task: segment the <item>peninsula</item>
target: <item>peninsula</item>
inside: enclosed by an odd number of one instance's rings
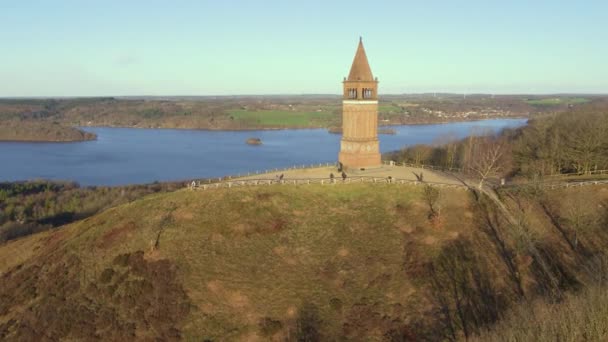
[[[16,121],[0,121],[0,141],[40,142],[73,142],[95,140],[96,136],[94,133],[86,132],[76,128],[54,123],[49,123],[42,121]]]

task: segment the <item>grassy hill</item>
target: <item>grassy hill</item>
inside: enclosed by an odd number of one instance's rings
[[[573,291],[591,279],[579,265],[589,265],[606,247],[606,237],[591,228],[578,231],[577,246],[584,246],[584,253],[576,247],[572,249],[552,221],[557,219],[566,231],[574,230],[570,216],[548,217],[541,208],[541,203],[550,208],[569,205],[562,198],[576,198],[583,209],[575,217],[593,219],[598,228],[608,216],[597,204],[608,202],[608,188],[596,187],[589,195],[573,197],[569,193],[585,189],[565,189],[541,195],[531,192],[514,192],[501,194],[514,212],[522,208],[529,226],[524,232],[508,226],[491,204],[463,190],[444,189],[435,208],[440,216],[431,216],[423,186],[354,184],[341,186],[275,186],[154,194],[69,225],[0,245],[0,339],[76,339],[253,340],[366,340],[459,339],[497,321],[515,303],[528,298],[559,297],[562,292]]]

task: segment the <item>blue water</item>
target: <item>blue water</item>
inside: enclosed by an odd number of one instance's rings
[[[214,131],[88,127],[84,130],[96,133],[99,138],[95,141],[72,143],[28,143],[0,142],[0,181],[39,179],[68,180],[76,181],[82,185],[117,185],[214,177],[300,165],[336,161],[339,148],[340,135],[329,133],[324,129],[261,131]],[[507,127],[517,127],[525,124],[526,119],[498,119],[481,121],[425,125],[393,126],[397,135],[379,135],[382,152],[396,150],[408,145],[439,142],[442,137],[462,138],[474,131],[498,131]],[[260,146],[251,146],[244,143],[248,137],[259,137],[264,143]]]

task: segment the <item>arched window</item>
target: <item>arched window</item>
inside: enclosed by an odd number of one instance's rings
[[[362,91],[362,96],[364,99],[368,99],[373,98],[373,90],[370,88],[363,88]]]

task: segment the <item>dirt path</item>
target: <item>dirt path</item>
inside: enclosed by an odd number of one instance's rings
[[[426,169],[400,166],[388,166],[386,165],[378,168],[368,169],[364,171],[360,171],[346,172],[347,176],[358,177],[372,177],[385,178],[392,177],[393,179],[418,180],[417,176],[423,175],[423,181],[436,183],[457,184],[462,184],[459,180],[448,174],[434,172]],[[341,173],[334,167],[322,167],[318,168],[314,168],[298,169],[261,174],[238,178],[242,180],[263,179],[274,179],[283,173],[283,180],[296,179],[311,179],[315,178],[322,179],[329,179],[332,172],[336,178],[341,178]]]

